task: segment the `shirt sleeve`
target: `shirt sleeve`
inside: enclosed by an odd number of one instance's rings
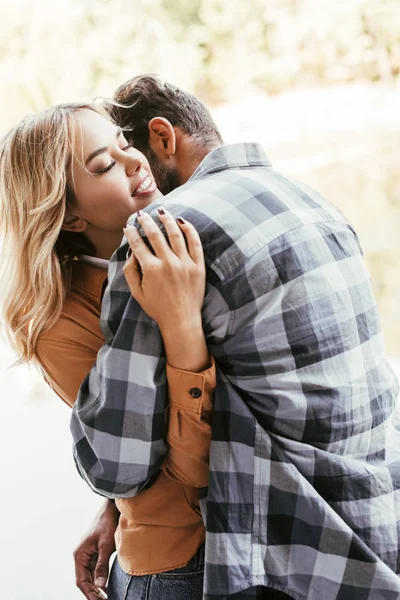
[[[200,373],[194,373],[177,369],[167,364],[166,370],[169,390],[168,424],[167,439],[169,450],[162,469],[169,478],[180,483],[196,487],[204,487],[208,486],[209,460],[209,453],[211,438],[212,397],[216,386],[216,375],[215,362],[213,358],[210,368]]]
[[[90,348],[78,343],[74,344],[66,342],[61,339],[58,341],[50,339],[39,340],[37,351],[37,357],[44,379],[54,392],[71,408],[74,404],[80,385],[90,370],[96,358],[96,353]]]
[[[161,335],[157,325],[144,312],[131,294],[123,273],[123,266],[126,259],[127,246],[125,239],[110,261],[107,284],[102,303],[101,326],[106,342],[98,353],[96,362],[81,387],[71,416],[71,431],[74,442],[74,456],[79,472],[93,490],[108,498],[121,498],[134,496],[151,483],[162,467],[168,451],[166,420],[168,413],[168,388],[166,376],[166,359]],[[153,202],[152,209],[157,206]]]
[[[210,367],[202,372],[196,373],[178,369],[167,364],[166,370],[169,402],[167,414],[168,420],[167,437],[168,453],[162,469],[169,478],[177,482],[196,487],[207,487],[211,427],[212,398],[216,385],[216,375],[215,362],[212,357]],[[88,374],[96,359],[96,353],[94,349],[78,343],[74,344],[61,340],[44,339],[38,343],[37,356],[45,381],[69,407],[73,406],[81,383]]]
[[[101,323],[106,342],[99,352],[95,363],[82,385],[72,411],[70,427],[74,442],[74,456],[77,468],[83,478],[94,491],[108,498],[131,497],[140,492],[159,472],[167,452],[166,433],[166,418],[168,391],[165,369],[165,358],[161,336],[157,326],[143,311],[131,295],[123,274],[122,266],[125,258],[118,255],[109,268],[109,283],[103,298]],[[120,268],[114,270],[117,263]]]

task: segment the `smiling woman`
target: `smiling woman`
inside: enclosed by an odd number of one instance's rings
[[[68,183],[72,196],[62,228],[66,231],[83,233],[96,249],[96,256],[108,259],[120,243],[122,229],[129,216],[145,206],[161,195],[157,188],[146,158],[126,141],[121,129],[98,113],[90,110],[80,110],[74,117],[76,131],[74,148],[71,167],[69,171]]]
[[[81,384],[95,362],[97,354],[105,340],[100,327],[101,300],[107,277],[108,260],[121,243],[128,218],[161,196],[145,156],[127,142],[122,132],[98,106],[75,104],[57,106],[26,118],[1,141],[0,178],[1,213],[5,239],[3,258],[0,263],[5,323],[12,346],[21,361],[34,361],[55,392],[70,406],[74,404]],[[147,578],[168,570],[167,586],[173,581],[173,598],[196,600],[202,598],[204,527],[200,513],[198,488],[207,485],[210,436],[211,395],[215,387],[215,367],[209,356],[202,327],[201,311],[205,290],[205,266],[199,237],[190,223],[177,221],[165,210],[160,209],[159,218],[166,231],[168,243],[152,219],[138,212],[138,220],[152,244],[154,256],[140,238],[126,264],[126,285],[141,306],[162,331],[168,364],[166,370],[170,394],[165,435],[169,451],[155,481],[135,498],[122,499],[117,509],[113,503],[107,501],[97,523],[75,552],[76,583],[88,600],[103,598],[100,589],[105,589],[109,558],[115,549],[114,534],[118,523],[117,546],[119,562],[113,570],[109,598],[120,600],[127,576],[133,588],[147,587]],[[141,420],[128,413],[127,424],[141,440]],[[200,393],[195,400],[187,395],[192,388]],[[171,264],[177,276],[171,277]],[[126,419],[124,413],[115,420]]]
[[[38,335],[54,324],[59,318],[71,274],[72,260],[83,254],[109,258],[122,240],[122,229],[130,215],[146,205],[159,195],[147,161],[143,155],[131,147],[103,109],[95,104],[66,104],[56,106],[26,118],[1,141],[0,185],[2,224],[6,241],[1,267],[5,321],[11,325],[7,330],[11,344],[22,361],[34,359]],[[150,187],[144,192],[139,188],[150,177]]]

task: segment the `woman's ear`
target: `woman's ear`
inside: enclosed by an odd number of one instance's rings
[[[162,162],[167,162],[176,152],[176,132],[170,121],[162,117],[155,117],[148,123],[149,135],[149,145],[151,149]]]
[[[73,214],[68,209],[65,214],[64,220],[61,228],[63,231],[74,232],[82,232],[86,230],[87,226],[87,221],[78,214]]]

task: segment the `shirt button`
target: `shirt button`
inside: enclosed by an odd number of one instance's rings
[[[189,389],[189,393],[192,398],[199,398],[202,394],[202,392],[200,388],[196,387]]]

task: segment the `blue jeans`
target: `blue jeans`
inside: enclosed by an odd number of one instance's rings
[[[203,594],[204,560],[204,543],[185,567],[162,573],[158,573],[153,575],[133,576],[127,574],[120,568],[117,557],[113,564],[108,585],[108,600],[202,600]]]

